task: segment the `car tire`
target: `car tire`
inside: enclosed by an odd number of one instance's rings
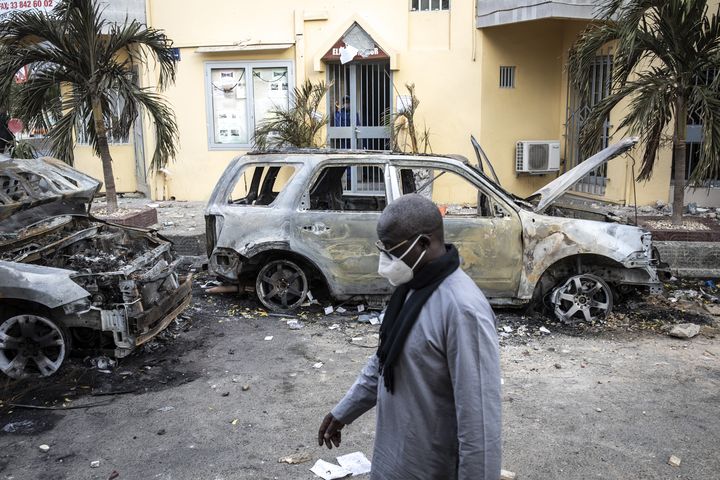
[[[607,283],[600,277],[590,274],[577,274],[562,282],[554,289],[551,295],[551,300],[556,318],[566,324],[588,323],[604,321],[611,312],[613,307],[613,292]]]
[[[308,277],[302,268],[294,262],[284,259],[277,259],[269,262],[260,269],[256,278],[256,293],[259,300],[269,310],[282,312],[295,310],[303,304],[308,296],[309,288]]]
[[[65,328],[48,317],[32,313],[15,315],[0,322],[0,370],[9,377],[15,379],[41,378],[53,375],[61,368],[71,349],[71,340]]]

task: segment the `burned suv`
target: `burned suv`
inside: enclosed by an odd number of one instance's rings
[[[562,216],[552,203],[593,169],[630,149],[637,141],[629,138],[593,156],[525,200],[513,196],[484,174],[481,160],[476,167],[462,157],[405,155],[373,152],[322,151],[285,153],[248,154],[233,160],[217,183],[206,210],[209,269],[221,279],[255,290],[260,301],[271,310],[291,310],[301,305],[313,293],[323,290],[336,299],[390,294],[392,286],[377,274],[376,223],[385,205],[403,194],[416,193],[432,198],[444,215],[446,240],[457,245],[462,259],[462,268],[475,280],[493,305],[545,304],[564,322],[601,320],[611,311],[615,295],[640,287],[657,293],[661,288],[656,266],[660,263],[648,232],[634,226]]]
[[[0,371],[13,378],[48,376],[57,371],[73,346],[102,350],[121,358],[163,330],[190,303],[191,279],[178,277],[170,243],[150,231],[120,226],[95,219],[89,213],[91,200],[100,188],[100,182],[77,171],[62,162],[50,158],[17,160],[0,157]]]

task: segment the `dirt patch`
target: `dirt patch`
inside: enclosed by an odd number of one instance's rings
[[[710,227],[698,221],[689,219],[677,225],[668,220],[650,220],[643,222],[653,230],[672,230],[695,231],[702,231],[711,230]]]

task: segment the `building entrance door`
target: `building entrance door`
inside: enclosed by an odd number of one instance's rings
[[[374,62],[328,63],[328,83],[331,87],[328,96],[328,147],[338,149],[390,150],[390,132],[384,121],[391,111],[392,97],[391,71],[389,61]]]

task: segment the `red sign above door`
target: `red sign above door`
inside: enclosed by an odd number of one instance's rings
[[[364,61],[385,60],[389,60],[389,55],[381,48],[376,44],[374,44],[374,48],[369,50],[360,51],[353,59],[353,61]],[[323,61],[330,62],[340,61],[340,56],[341,54],[340,49],[346,47],[346,43],[343,39],[339,39],[328,51],[322,58]]]

